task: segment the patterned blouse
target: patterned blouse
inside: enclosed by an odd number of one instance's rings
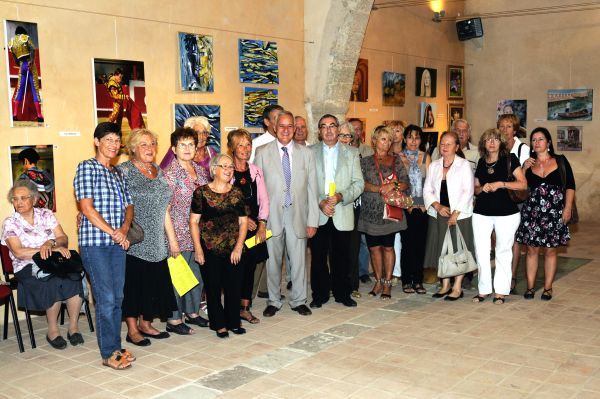
[[[209,186],[205,185],[198,188],[194,191],[191,207],[191,212],[201,215],[200,224],[201,243],[204,251],[209,251],[216,255],[224,257],[229,257],[238,239],[239,227],[239,222],[238,218],[242,216],[248,216],[249,210],[245,204],[244,198],[240,189],[236,187],[232,187],[230,191],[226,193],[217,193],[211,190]]]
[[[194,251],[193,243],[191,237],[189,226],[190,209],[192,200],[192,195],[197,187],[207,184],[209,180],[203,168],[193,161],[192,163],[197,176],[195,181],[175,159],[163,171],[166,180],[173,194],[170,205],[171,205],[170,213],[177,240],[181,251]]]
[[[51,210],[44,208],[34,208],[34,222],[31,226],[19,213],[15,212],[4,221],[1,243],[5,246],[7,238],[15,237],[19,238],[22,246],[29,248],[38,248],[48,240],[56,238],[53,231],[59,224],[55,216]],[[29,264],[34,262],[30,259],[17,259],[10,251],[10,258],[12,259],[15,274]]]

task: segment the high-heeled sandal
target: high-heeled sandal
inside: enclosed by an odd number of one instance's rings
[[[248,322],[251,324],[257,324],[261,321],[251,313],[250,308],[249,306],[242,306],[244,305],[240,306],[240,319]],[[245,313],[246,315],[243,314]]]
[[[383,291],[380,296],[382,300],[387,300],[391,299],[392,280],[387,280],[382,278],[381,281],[382,286],[383,284]],[[388,293],[385,293],[386,288],[387,289],[389,290]]]
[[[383,289],[382,285],[382,279],[376,279],[373,288],[368,294],[369,296],[374,297],[375,297],[381,293]],[[378,287],[379,287],[379,289],[375,289]]]

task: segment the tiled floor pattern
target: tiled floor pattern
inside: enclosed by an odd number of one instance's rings
[[[476,291],[465,291],[465,299],[454,303],[434,300],[428,295],[406,295],[396,286],[391,302],[365,296],[371,286],[361,286],[362,295],[358,308],[349,309],[331,301],[308,317],[299,316],[286,307],[271,319],[262,318],[260,325],[247,326],[248,334],[221,340],[204,328],[191,337],[175,336],[146,348],[133,348],[138,359],[130,370],[116,372],[100,365],[95,339],[83,319],[79,322],[87,344],[62,351],[53,350],[44,340],[45,324],[43,319],[34,320],[38,349],[31,350],[25,334],[26,353],[19,354],[11,326],[9,340],[0,342],[0,398],[302,398],[600,398],[600,300],[597,293],[600,280],[600,247],[595,243],[600,227],[581,226],[564,256],[593,259],[586,264],[565,275],[555,283],[554,300],[541,302],[537,291],[534,301],[525,301],[519,296],[512,297],[501,307],[488,300],[478,305],[469,301]],[[263,304],[261,299],[255,305],[256,314],[262,313]],[[569,260],[574,268],[580,260]]]

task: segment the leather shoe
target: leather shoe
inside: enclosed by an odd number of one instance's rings
[[[357,306],[357,302],[350,298],[345,298],[347,299],[336,299],[337,304],[338,303],[342,303],[344,306],[349,307],[355,307]]]
[[[320,301],[314,300],[312,301],[311,301],[309,305],[311,309],[312,308],[320,308],[322,307],[322,303]]]
[[[142,331],[140,331],[140,334],[145,337],[149,338],[158,339],[165,339],[170,337],[170,335],[168,332],[164,331],[160,332],[157,334],[149,334]]]
[[[67,333],[67,338],[71,344],[72,346],[76,346],[80,344],[84,344],[84,340],[82,335],[78,332],[76,332],[71,335],[70,333]]]
[[[305,305],[303,304],[296,307],[292,307],[291,310],[294,311],[298,312],[300,315],[305,316],[311,315],[312,314],[311,310]]]
[[[49,344],[55,349],[63,350],[67,347],[67,343],[62,336],[58,336],[53,339],[51,341],[47,335],[46,339]]]
[[[235,334],[237,335],[241,335],[246,333],[246,329],[242,327],[237,327],[239,328],[232,328],[230,331]]]
[[[259,298],[263,298],[264,299],[269,298],[269,296],[267,292],[258,291],[257,293],[257,297]]]
[[[360,280],[362,283],[366,283],[371,282],[371,279],[369,275],[367,274],[360,276]]]
[[[191,324],[196,325],[200,327],[208,327],[210,322],[206,319],[200,316],[192,317],[187,317],[187,315],[185,319],[187,324]]]
[[[279,310],[279,309],[272,305],[268,305],[263,312],[263,316],[267,317],[271,317],[275,315]]]
[[[130,343],[137,346],[141,346],[142,347],[151,345],[151,341],[147,338],[143,338],[142,340],[135,342],[131,339],[129,335],[126,335],[126,342]]]

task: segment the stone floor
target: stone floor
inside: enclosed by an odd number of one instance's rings
[[[26,353],[19,354],[12,330],[9,340],[0,342],[1,381],[0,398],[264,398],[546,398],[600,398],[600,301],[597,294],[600,281],[600,248],[596,242],[600,227],[582,224],[564,256],[593,260],[556,281],[553,301],[541,302],[537,291],[535,300],[525,301],[519,296],[512,297],[501,307],[488,301],[477,305],[469,301],[476,291],[465,292],[466,299],[452,303],[432,299],[429,295],[406,295],[396,286],[391,302],[365,296],[370,286],[363,286],[358,308],[349,309],[331,301],[308,317],[299,316],[288,308],[254,326],[248,326],[248,334],[221,340],[204,328],[192,337],[175,336],[146,348],[133,348],[138,358],[131,369],[117,372],[101,366],[94,336],[83,319],[79,322],[86,341],[84,347],[70,347],[63,351],[52,350],[44,341],[44,319],[35,320],[38,349],[31,350],[26,336]],[[261,299],[254,307],[259,315],[264,307]]]

